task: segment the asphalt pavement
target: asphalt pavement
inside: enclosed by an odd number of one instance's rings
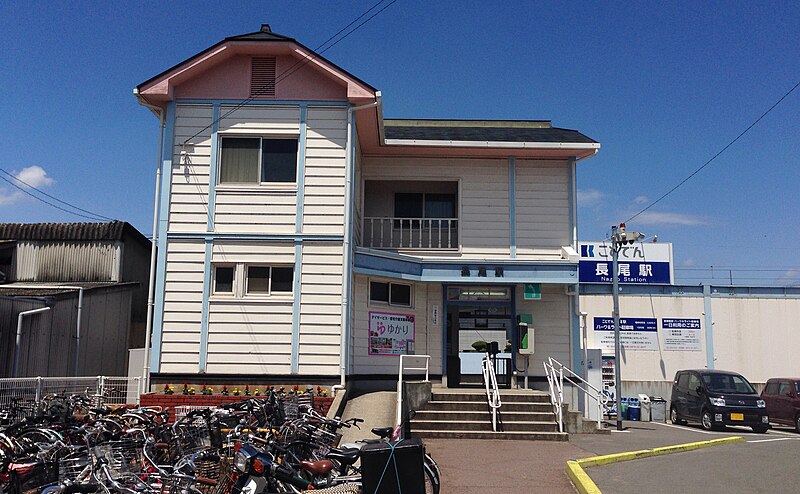
[[[800,493],[800,468],[796,465],[800,454],[800,435],[787,428],[775,428],[764,434],[754,433],[748,428],[729,428],[725,431],[704,431],[696,426],[679,426],[671,424],[625,421],[623,432],[614,431],[610,434],[572,434],[568,442],[429,439],[425,445],[442,470],[442,494],[503,493],[517,491],[562,494],[574,494],[575,490],[565,474],[565,464],[567,460],[681,444],[740,435],[746,442],[716,446],[698,450],[587,468],[586,472],[604,493],[682,493]]]

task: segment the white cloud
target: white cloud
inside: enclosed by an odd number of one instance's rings
[[[708,224],[706,220],[701,217],[687,214],[651,211],[646,211],[636,216],[636,223],[644,225],[669,225],[696,226]]]
[[[634,203],[637,204],[644,204],[648,202],[649,202],[649,198],[647,196],[641,195],[634,198]]]
[[[51,185],[56,182],[51,177],[47,176],[47,173],[41,166],[33,165],[13,174],[20,181],[9,180],[18,186],[28,190],[29,186],[38,188]],[[15,187],[9,185],[4,189],[0,189],[0,205],[12,204],[23,198],[25,194]]]
[[[598,205],[602,201],[604,197],[603,193],[597,190],[593,189],[587,189],[583,190],[578,190],[577,195],[577,202],[578,206],[594,206]]]
[[[693,258],[688,258],[684,260],[683,259],[682,266],[685,267],[691,267],[695,265],[695,262]]]
[[[790,284],[794,285],[800,282],[800,269],[796,268],[791,268],[782,274],[778,279],[783,283]]]

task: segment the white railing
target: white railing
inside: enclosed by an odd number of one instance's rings
[[[389,217],[365,217],[362,235],[363,247],[383,249],[420,249],[424,250],[437,249],[458,249],[458,218],[411,218]]]
[[[498,432],[498,416],[499,410],[502,404],[494,366],[492,360],[487,353],[482,360],[482,366],[483,378],[488,404],[491,410],[492,416],[492,427],[494,432]]]
[[[551,398],[559,427],[559,432],[564,432],[562,411],[564,398],[564,381],[566,381],[584,392],[585,396],[591,398],[595,401],[598,408],[597,413],[597,427],[600,428],[603,415],[603,410],[608,397],[601,391],[580,376],[554,358],[550,357],[543,364],[549,385]],[[588,401],[586,405],[588,408]]]
[[[396,419],[396,424],[398,425],[402,424],[403,393],[404,371],[425,371],[425,378],[424,382],[429,382],[429,365],[431,357],[428,355],[400,355],[399,366],[397,392]],[[424,367],[406,367],[404,364],[404,359],[425,359]]]
[[[142,390],[140,377],[89,376],[91,377],[46,377],[24,378],[0,378],[0,407],[12,405],[16,401],[30,402],[38,404],[45,396],[53,394],[64,396],[75,394],[88,394],[97,397],[99,404],[138,404]]]

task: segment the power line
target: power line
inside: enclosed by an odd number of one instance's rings
[[[27,190],[21,187],[9,180],[4,177],[0,176],[0,179],[4,181],[28,195],[36,199],[64,212],[85,218],[96,221],[100,218],[85,215],[68,210],[39,197],[33,194]]]
[[[800,86],[800,80],[794,86],[759,117],[737,136],[719,151],[687,177],[671,189],[656,200],[640,211],[624,222],[627,223],[631,221],[654,206],[688,181],[722,154],[748,132],[785,99]]]
[[[0,169],[0,172],[4,173],[18,182],[40,193],[41,194],[69,207],[96,217],[110,221],[114,221],[114,219],[81,208],[53,196],[30,184],[24,181],[3,169]],[[32,194],[28,194],[38,199],[40,199]],[[77,216],[83,216],[82,214]],[[12,185],[16,185],[12,183]],[[23,189],[19,189],[24,191]]]
[[[342,36],[342,37],[323,49],[321,48],[379,6],[384,0],[379,0],[378,2],[358,16],[346,26],[330,37],[323,43],[312,51],[313,55],[298,61],[276,77],[273,87],[284,80],[307,64],[316,59],[324,52],[335,46],[364,25],[396,2],[398,0],[393,0]],[[266,86],[257,91],[248,98],[243,100],[226,112],[183,142],[184,147],[190,141],[213,126],[215,124],[263,94],[269,88]]]

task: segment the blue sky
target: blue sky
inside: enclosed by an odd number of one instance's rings
[[[554,126],[576,129],[603,143],[599,155],[578,165],[580,239],[597,241],[608,235],[611,225],[624,221],[682,180],[727,144],[800,80],[800,5],[796,2],[658,2],[643,3],[523,2],[439,2],[400,0],[323,55],[383,91],[386,118],[552,119]],[[314,49],[374,3],[357,1],[229,2],[0,2],[0,27],[4,49],[0,54],[0,166],[56,197],[105,216],[129,221],[147,235],[151,230],[158,129],[156,117],[137,104],[131,90],[141,82],[230,35],[256,31],[262,22]],[[798,211],[800,198],[800,88],[726,152],[685,185],[627,226],[673,243],[677,281],[692,284],[708,281],[741,284],[800,284]],[[0,222],[79,221],[83,219],[47,206],[0,181]]]

